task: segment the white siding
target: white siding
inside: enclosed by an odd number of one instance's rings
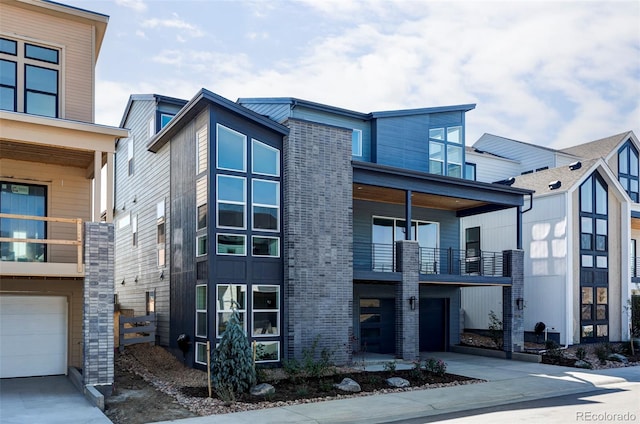
[[[568,240],[565,198],[565,192],[557,195],[535,198],[533,209],[523,215],[523,247],[525,252],[524,269],[525,286],[524,291],[525,306],[524,313],[524,321],[525,331],[532,331],[536,323],[540,321],[544,322],[548,329],[554,328],[561,334],[561,342],[565,344],[566,336],[565,332],[566,298],[567,273],[568,259],[567,244]]]
[[[520,165],[518,162],[504,159],[489,155],[485,155],[478,153],[466,152],[466,162],[472,163],[476,164],[476,180],[482,182],[494,182],[506,179],[520,174]]]
[[[502,287],[496,286],[490,286],[488,287],[465,287],[461,288],[461,301],[464,318],[463,327],[467,329],[488,329],[490,323],[489,314],[492,310],[501,320],[502,314]]]
[[[555,168],[556,154],[554,151],[534,145],[487,134],[485,134],[472,146],[478,149],[520,162],[521,166],[519,173],[544,167]]]

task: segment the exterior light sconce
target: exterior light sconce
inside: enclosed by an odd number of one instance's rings
[[[138,281],[138,277],[137,274],[134,280],[137,284]]]
[[[520,297],[516,299],[516,305],[518,310],[523,310],[524,304],[524,299]]]
[[[411,296],[408,300],[409,300],[410,309],[414,311],[416,306],[417,300],[415,296]]]
[[[160,276],[159,275],[160,279],[164,279],[164,270],[162,270]]]
[[[124,278],[121,282],[121,285],[125,285],[125,280]]]

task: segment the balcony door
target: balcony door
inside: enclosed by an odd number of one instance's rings
[[[394,270],[394,247],[395,241],[403,240],[407,239],[406,234],[406,220],[391,218],[374,217],[372,227],[373,271],[390,271]],[[417,221],[413,220],[411,227],[411,235],[410,240],[417,240],[421,249],[421,257],[428,256],[434,259],[429,262],[431,264],[437,264],[435,258],[437,254],[439,232],[437,223],[431,222]]]
[[[46,216],[46,204],[47,188],[43,186],[2,181],[0,185],[0,213],[29,216]],[[18,239],[46,239],[46,226],[44,221],[21,219],[1,218],[0,223],[0,237]],[[0,260],[5,261],[28,262],[44,262],[46,254],[46,244],[28,243],[14,241],[0,243]]]

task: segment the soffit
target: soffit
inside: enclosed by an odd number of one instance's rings
[[[489,205],[485,202],[467,199],[430,194],[413,192],[411,198],[412,206],[416,207],[455,211],[459,211]],[[353,198],[359,200],[371,201],[384,203],[397,204],[405,204],[406,200],[406,192],[402,190],[380,187],[362,184],[353,184]]]

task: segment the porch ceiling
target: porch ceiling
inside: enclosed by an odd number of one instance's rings
[[[458,211],[486,206],[488,202],[438,195],[413,192],[411,199],[413,207],[431,208],[443,210]],[[401,190],[355,183],[353,186],[353,198],[359,200],[372,201],[393,204],[404,204],[406,200],[405,197],[405,191]]]
[[[4,140],[0,140],[0,157],[16,160],[42,163],[83,168],[88,168],[93,163],[94,155],[94,151],[72,149],[60,147],[56,147],[31,143],[23,143]]]

